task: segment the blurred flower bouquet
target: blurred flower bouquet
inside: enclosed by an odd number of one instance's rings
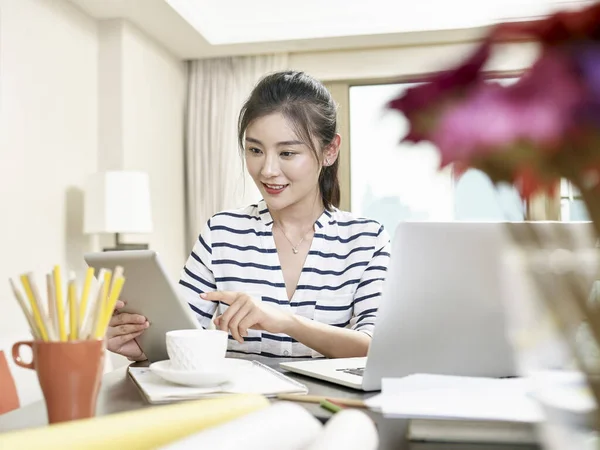
[[[436,145],[441,155],[442,167],[451,164],[458,173],[474,167],[487,174],[494,183],[506,182],[515,185],[525,200],[538,193],[556,194],[561,179],[566,179],[579,191],[586,206],[596,234],[600,239],[600,3],[575,12],[561,12],[537,21],[505,23],[495,26],[480,45],[465,62],[450,70],[433,75],[426,83],[416,86],[390,102],[389,108],[402,112],[408,119],[410,126],[406,141],[416,142],[427,140]],[[525,40],[540,43],[540,53],[533,65],[514,84],[502,85],[486,80],[484,69],[495,44],[515,40]],[[559,319],[565,318],[565,302],[571,317],[576,317],[587,323],[596,344],[600,343],[600,310],[587,301],[587,295],[580,285],[572,284],[572,288],[560,304],[554,299],[545,299],[547,305]],[[575,354],[581,370],[585,373],[598,406],[600,402],[600,383],[595,382],[596,370]],[[533,235],[525,244],[536,244]]]

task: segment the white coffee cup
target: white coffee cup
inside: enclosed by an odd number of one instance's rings
[[[222,363],[227,349],[228,333],[220,330],[212,330],[190,329],[188,330],[174,330],[166,333],[166,343],[167,351],[171,364],[171,368],[177,370],[196,371],[214,367]]]

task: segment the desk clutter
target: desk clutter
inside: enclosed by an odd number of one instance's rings
[[[12,358],[18,366],[36,371],[45,401],[50,423],[93,417],[95,413],[96,401],[103,371],[105,347],[104,336],[125,280],[122,267],[116,267],[114,271],[105,269],[99,270],[98,281],[94,277],[94,269],[88,269],[79,295],[76,277],[72,272],[64,286],[60,266],[55,266],[51,273],[46,274],[46,294],[44,299],[31,273],[21,274],[20,279],[22,289],[10,278],[9,282],[14,295],[28,323],[33,340],[16,342],[12,348]],[[22,347],[30,347],[32,354],[31,362],[26,362],[21,355]]]
[[[286,401],[271,405],[263,395],[244,394],[215,399],[198,400],[162,406],[155,406],[140,410],[122,413],[2,434],[2,448],[43,448],[47,450],[77,450],[84,448],[89,450],[112,449],[149,449],[180,450],[192,448],[205,448],[259,450],[321,450],[342,448],[346,450],[375,450],[378,445],[378,436],[374,424],[365,413],[355,410],[345,410],[336,414],[324,426],[301,406]]]
[[[399,378],[382,378],[382,392],[366,400],[366,405],[373,410],[379,411],[387,418],[409,419],[407,438],[412,441],[478,443],[537,444],[539,438],[537,428],[547,417],[547,412],[542,410],[535,398],[544,396],[547,401],[563,412],[566,407],[572,412],[571,419],[578,418],[580,427],[592,419],[594,405],[586,391],[585,381],[579,372],[558,371],[553,374],[545,374],[544,381],[551,377],[557,380],[550,385],[544,385],[540,380],[520,378],[492,378],[420,374]],[[579,445],[571,448],[587,448]]]

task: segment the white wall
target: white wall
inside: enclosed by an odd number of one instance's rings
[[[125,242],[149,242],[150,247],[161,254],[161,259],[172,278],[178,277],[184,260],[190,249],[185,248],[184,235],[178,231],[184,229],[184,186],[183,169],[184,121],[187,73],[187,66],[129,23],[120,19],[100,21],[99,32],[99,140],[98,170],[141,170],[150,174],[154,231],[148,236],[124,235]],[[102,241],[109,246],[114,238],[110,236]]]
[[[123,37],[123,140],[123,169],[142,170],[149,173],[151,186],[154,230],[149,237],[150,247],[159,252],[161,259],[173,280],[177,279],[190,249],[186,248],[184,232],[185,209],[184,194],[184,120],[187,76],[185,63],[176,59],[162,48],[158,46],[135,28],[125,23]]]
[[[184,223],[184,183],[183,150],[185,99],[187,75],[185,63],[178,60],[126,21],[118,19],[100,22],[99,112],[100,150],[98,161],[98,170],[140,170],[148,173],[150,177],[153,224],[153,232],[149,235],[126,235],[122,238],[127,242],[145,242],[157,251],[171,279],[177,280],[186,257],[190,250],[185,248]],[[109,357],[113,367],[126,364],[128,360],[112,353]],[[106,245],[110,245],[110,240],[102,239]]]
[[[82,235],[82,187],[85,177],[96,169],[97,141],[97,23],[64,1],[28,0],[0,0],[0,206],[2,213],[0,224],[0,349],[7,351],[16,340],[29,338],[25,321],[9,289],[7,279],[29,270],[41,275],[50,271],[54,264],[82,268],[81,254],[86,250],[88,239]],[[41,395],[33,372],[11,366],[17,379],[21,403],[28,403]]]
[[[82,188],[86,176],[102,168],[102,162],[117,157],[122,167],[150,172],[155,226],[152,234],[148,237],[151,247],[159,251],[170,275],[176,278],[184,262],[187,251],[184,246],[183,149],[185,66],[131,26],[121,24],[121,66],[112,84],[100,83],[103,75],[115,71],[115,54],[101,54],[100,24],[64,0],[0,0],[0,206],[3,212],[0,222],[0,350],[8,351],[16,340],[29,338],[25,322],[9,289],[7,279],[29,270],[41,276],[57,264],[77,270],[83,270],[83,253],[95,249],[93,240],[82,234]],[[12,365],[22,405],[38,399],[41,394],[34,373]],[[119,104],[123,114],[109,125],[99,120],[114,111],[114,104]],[[120,144],[116,151],[108,131],[113,126],[121,127]],[[106,95],[120,95],[116,102],[106,102]],[[113,89],[115,79],[121,89],[120,93]]]
[[[360,80],[371,80],[379,78],[392,78],[409,77],[433,72],[450,67],[470,54],[478,43],[472,42],[405,46],[384,48],[318,52],[304,52],[289,54],[289,66],[294,69],[302,70],[323,81]],[[507,44],[498,47],[486,68],[489,70],[500,71],[522,70],[530,66],[538,51],[536,45],[527,43]]]

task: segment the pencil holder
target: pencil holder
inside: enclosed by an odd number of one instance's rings
[[[95,413],[97,397],[103,372],[105,343],[103,339],[59,342],[31,341],[21,341],[14,344],[12,348],[12,357],[17,365],[36,371],[44,397],[50,424],[67,421],[93,417]],[[23,361],[20,355],[21,346],[29,346],[32,350],[32,361],[28,363]]]

